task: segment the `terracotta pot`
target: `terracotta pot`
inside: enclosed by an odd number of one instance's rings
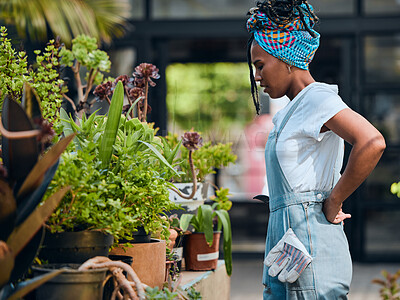
[[[161,288],[163,286],[165,278],[166,262],[166,244],[164,240],[152,239],[150,243],[133,243],[131,247],[123,249],[122,247],[117,247],[111,250],[110,254],[117,255],[127,255],[132,257],[133,261],[131,265],[141,281],[142,282],[151,287],[157,286]]]
[[[196,270],[198,271],[213,270],[217,268],[219,253],[219,244],[221,232],[214,232],[214,238],[213,243],[211,247],[209,247],[206,241],[204,233],[193,233],[187,236],[187,239],[185,247],[185,266],[186,270]]]

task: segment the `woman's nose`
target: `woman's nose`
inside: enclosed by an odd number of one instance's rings
[[[261,77],[258,72],[256,72],[254,77],[255,81],[261,81],[262,78]]]

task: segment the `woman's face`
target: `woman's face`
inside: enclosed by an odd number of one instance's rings
[[[251,50],[251,58],[256,71],[254,76],[256,81],[260,83],[260,86],[264,88],[264,92],[268,93],[271,98],[278,98],[282,97],[286,95],[291,83],[290,82],[289,72],[287,64],[271,55],[261,48],[257,43],[253,43]]]

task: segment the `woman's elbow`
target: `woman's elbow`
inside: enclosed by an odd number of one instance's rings
[[[371,143],[376,152],[380,155],[383,153],[386,148],[386,143],[384,138],[381,133],[375,137],[371,139]]]

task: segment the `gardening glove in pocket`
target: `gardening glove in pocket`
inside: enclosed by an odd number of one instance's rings
[[[265,259],[264,263],[269,269],[268,273],[272,278],[279,274],[278,279],[282,282],[287,282],[291,283],[295,282],[306,267],[311,263],[312,259],[307,250],[294,233],[292,229],[290,228],[276,245],[270,251]]]

